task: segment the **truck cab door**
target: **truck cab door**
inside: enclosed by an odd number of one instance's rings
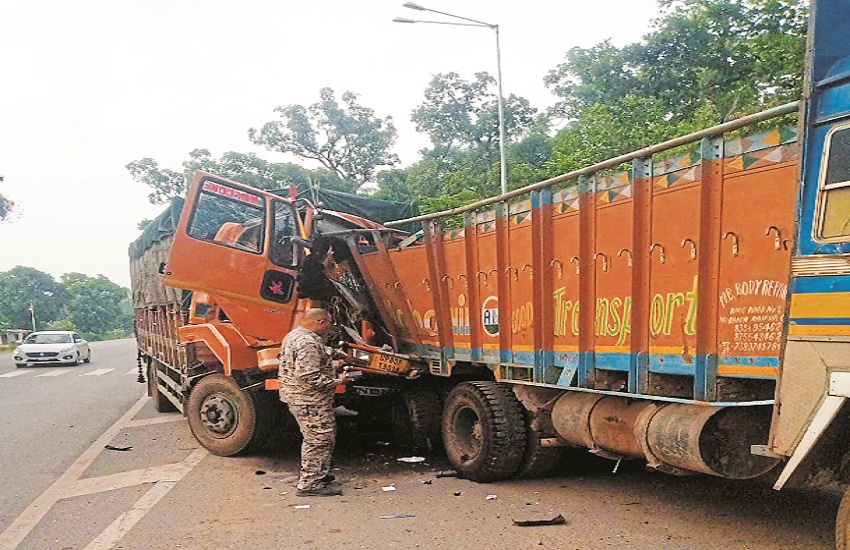
[[[242,334],[262,340],[278,340],[291,328],[292,316],[297,300],[295,290],[295,270],[299,254],[291,238],[298,234],[298,219],[291,202],[271,194],[199,171],[189,190],[164,274],[165,285],[183,289],[206,292],[218,304],[228,320],[238,327]]]

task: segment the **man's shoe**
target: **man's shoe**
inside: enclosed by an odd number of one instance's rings
[[[330,474],[325,475],[320,481],[324,483],[330,483],[336,480],[336,478],[334,474]]]
[[[296,494],[299,497],[311,497],[334,496],[339,496],[343,494],[341,489],[337,487],[333,487],[326,485],[313,489],[297,489]]]

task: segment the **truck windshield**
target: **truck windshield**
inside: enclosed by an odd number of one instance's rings
[[[259,253],[263,250],[264,220],[264,203],[262,197],[207,180],[203,185],[197,200],[188,231],[190,236],[198,239],[228,246],[254,253]]]

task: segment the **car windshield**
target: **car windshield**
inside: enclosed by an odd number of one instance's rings
[[[71,335],[67,334],[33,334],[28,336],[24,342],[26,344],[50,344],[71,343],[72,341]]]

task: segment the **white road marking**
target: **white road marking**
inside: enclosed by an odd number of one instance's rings
[[[22,375],[26,374],[31,371],[18,370],[17,371],[13,371],[0,375],[0,378],[11,378]]]
[[[75,369],[71,368],[63,368],[61,369],[56,369],[40,374],[36,375],[36,377],[54,377],[58,376]]]
[[[116,369],[112,368],[109,368],[107,369],[96,369],[92,371],[82,374],[80,375],[83,376],[100,376],[107,373],[112,371]]]
[[[134,420],[127,423],[126,428],[146,426],[149,425],[165,423],[176,422],[185,420],[185,417],[180,414],[170,414],[172,415],[154,417]]]
[[[125,373],[125,375],[134,375],[138,373],[138,369],[137,368],[133,368]]]
[[[110,550],[127,533],[187,474],[205,457],[209,454],[205,448],[196,449],[185,461],[169,466],[178,466],[173,471],[174,479],[156,482],[154,486],[137,501],[130,510],[120,516],[88,545],[84,550]]]
[[[108,429],[49,487],[26,508],[0,535],[0,550],[14,550],[46,515],[57,501],[63,498],[63,493],[67,487],[76,482],[103,450],[104,446],[110,442],[139,411],[150,398],[145,395],[140,398],[125,414]]]

